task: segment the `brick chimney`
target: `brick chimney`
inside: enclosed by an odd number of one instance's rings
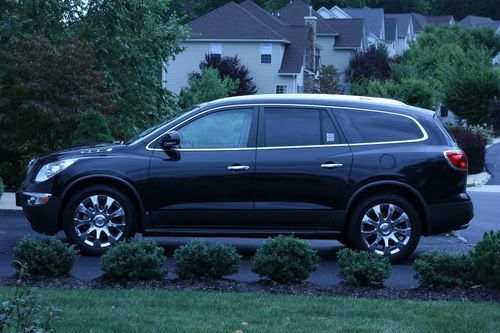
[[[309,9],[309,16],[304,17],[306,27],[308,28],[308,34],[306,46],[305,57],[304,80],[304,93],[313,93],[315,85],[316,56],[316,33],[317,17],[312,15],[312,6]]]

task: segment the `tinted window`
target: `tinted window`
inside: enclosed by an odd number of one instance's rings
[[[399,115],[381,112],[357,110],[345,109],[343,113],[344,116],[339,117],[339,122],[347,137],[349,143],[359,143],[382,142],[419,139],[423,137],[423,133],[415,122],[411,119],[407,117]]]
[[[338,143],[339,138],[332,122],[325,110],[292,108],[266,108],[264,115],[264,145],[268,147],[289,146],[303,146],[312,145],[331,144]]]
[[[251,126],[253,109],[239,109],[222,111],[209,114],[195,120],[184,126],[178,130],[181,140],[180,148],[236,148],[247,147]]]

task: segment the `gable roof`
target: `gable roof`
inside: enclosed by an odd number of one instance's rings
[[[409,27],[412,23],[412,21],[411,14],[407,13],[402,13],[404,14],[385,14],[386,19],[388,18],[392,18],[396,19],[397,29],[398,33],[398,37],[403,38],[407,36],[408,31]],[[386,32],[386,38],[387,36],[387,30]]]
[[[397,40],[398,36],[397,31],[397,19],[395,18],[388,18],[386,17],[384,21],[385,27],[385,40],[388,41],[393,41]]]
[[[383,32],[384,30],[384,8],[368,8],[370,7],[356,8],[348,7],[346,8],[342,8],[342,10],[354,18],[361,18],[365,20],[366,29],[368,33],[372,33],[374,35],[378,38],[384,38]]]
[[[460,20],[460,25],[465,28],[475,28],[477,25],[489,23],[494,23],[494,22],[491,18],[478,16],[477,16],[470,15],[465,17],[461,22]]]
[[[415,33],[418,33],[423,31],[428,23],[426,18],[424,15],[416,13],[411,13],[412,20]]]
[[[449,22],[454,22],[454,18],[452,15],[432,16],[426,15],[425,17],[428,23],[428,24],[439,25],[447,25],[451,23]]]
[[[286,45],[279,73],[300,73],[303,65],[308,35],[308,29],[305,25],[296,27],[287,26],[286,24],[250,0],[247,0],[239,5],[254,16],[287,38],[290,42],[290,44]]]
[[[326,21],[331,27],[337,31],[339,35],[335,39],[335,43],[334,48],[358,48],[362,46],[364,37],[364,19],[327,19]]]
[[[240,40],[244,39],[249,40],[268,40],[279,41],[285,43],[291,43],[286,38],[251,14],[242,7],[233,2],[230,2],[225,5],[214,10],[190,22],[189,25],[192,31],[190,40]]]
[[[290,26],[304,26],[305,22],[304,17],[309,16],[310,12],[309,6],[301,0],[293,0],[290,4],[283,8],[278,11],[277,17],[287,25]],[[317,24],[316,29],[318,35],[325,34],[335,35],[338,33],[330,27],[325,21],[325,19],[314,10],[312,10],[312,16],[317,17]]]

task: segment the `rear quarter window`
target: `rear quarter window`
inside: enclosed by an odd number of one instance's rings
[[[417,123],[412,118],[402,115],[381,111],[376,111],[353,109],[343,109],[341,110],[336,110],[336,114],[339,119],[340,125],[350,143],[365,143],[388,142],[423,139],[425,135]]]

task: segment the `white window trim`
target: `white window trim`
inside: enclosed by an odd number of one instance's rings
[[[275,87],[275,93],[278,94],[288,94],[288,85],[286,84],[277,84]],[[283,92],[284,93],[279,93],[277,92],[278,88],[279,87],[284,87]]]
[[[273,45],[269,43],[261,43],[260,46],[260,63],[263,64],[272,64],[273,56],[272,57],[273,49]],[[262,55],[269,55],[271,59],[272,60],[268,63],[263,63],[262,60]]]

